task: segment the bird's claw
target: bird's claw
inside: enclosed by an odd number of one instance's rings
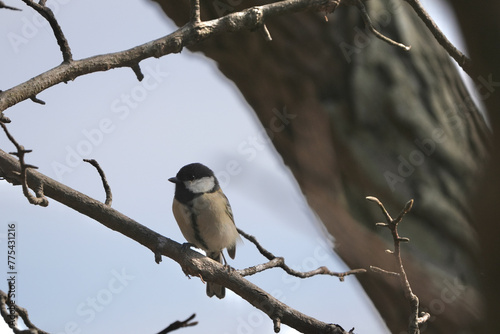
[[[193,244],[188,242],[184,243],[181,246],[184,252],[188,249],[190,249],[192,247],[197,247]]]

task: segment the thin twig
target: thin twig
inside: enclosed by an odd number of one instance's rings
[[[279,333],[280,332],[281,324],[281,319],[279,317],[275,317],[271,320],[273,320],[274,330],[275,333]]]
[[[392,276],[396,275],[399,276],[400,280],[405,296],[410,303],[411,315],[408,329],[410,334],[420,334],[419,325],[425,323],[430,317],[429,313],[419,312],[419,299],[413,292],[406,273],[401,256],[400,243],[409,241],[409,239],[404,237],[400,237],[397,229],[398,225],[406,214],[410,211],[413,205],[413,199],[407,202],[405,206],[396,219],[392,219],[390,215],[380,200],[375,197],[370,196],[365,198],[376,203],[383,213],[386,218],[387,224],[377,223],[377,226],[387,227],[391,232],[394,244],[394,250],[392,253],[395,257],[398,267],[398,273],[390,272],[377,267],[370,267],[374,271]]]
[[[35,103],[43,105],[47,104],[44,102],[46,101],[44,101],[40,99],[35,96],[31,96],[30,99],[32,101]]]
[[[200,0],[190,0],[191,12],[191,16],[190,21],[193,23],[197,23],[201,22],[201,17]]]
[[[265,40],[265,41],[269,42],[272,41],[272,37],[266,25],[264,23],[259,29],[260,32]]]
[[[419,0],[403,0],[408,3],[427,27],[434,36],[438,42],[458,64],[471,78],[475,79],[472,69],[472,61],[465,55],[454,46],[447,38],[421,4]]]
[[[40,1],[40,3],[37,3],[31,0],[22,0],[25,4],[32,8],[36,11],[48,21],[52,29],[63,56],[63,63],[68,63],[72,61],[72,54],[67,40],[59,24],[56,19],[54,14],[50,8],[45,5],[45,1]]]
[[[13,7],[5,5],[3,1],[0,1],[0,9],[7,9],[16,11],[20,11],[22,10],[14,7]]]
[[[0,111],[0,122],[6,124],[7,124],[11,122],[11,120],[2,113]]]
[[[277,257],[270,252],[263,248],[254,236],[250,235],[238,228],[237,229],[238,233],[245,238],[254,244],[257,248],[261,254],[269,260],[273,260]]]
[[[39,205],[44,207],[48,206],[48,201],[43,193],[43,186],[40,182],[35,190],[36,197],[34,197],[29,190],[27,182],[27,170],[31,168],[32,169],[37,169],[38,167],[31,165],[25,163],[24,157],[26,153],[32,152],[31,150],[27,150],[15,140],[15,139],[9,132],[6,126],[2,121],[0,124],[9,140],[13,143],[16,148],[17,152],[10,152],[10,154],[17,156],[19,160],[21,172],[20,173],[16,172],[20,177],[20,182],[22,186],[23,193],[30,203],[35,205]]]
[[[194,319],[196,315],[195,313],[190,316],[190,317],[183,321],[176,321],[168,326],[168,327],[157,333],[160,334],[165,334],[181,328],[194,326],[198,324],[198,321],[190,322]]]
[[[392,276],[399,277],[399,273],[388,271],[378,267],[374,266],[370,266],[370,270],[376,273]]]
[[[345,272],[333,272],[324,266],[318,268],[307,272],[301,272],[293,269],[286,265],[283,257],[277,257],[260,245],[260,244],[255,237],[246,233],[237,227],[238,233],[254,244],[262,255],[267,258],[269,262],[236,271],[243,276],[247,276],[255,274],[271,268],[275,268],[277,267],[281,268],[290,275],[301,278],[306,278],[318,275],[326,275],[338,277],[340,281],[344,281],[345,276],[357,274],[366,273],[366,269],[356,269]]]
[[[400,43],[393,40],[379,32],[374,26],[369,16],[365,6],[362,1],[363,0],[356,0],[356,6],[359,10],[361,14],[363,20],[365,24],[368,28],[375,36],[383,41],[388,43],[391,45],[396,46],[408,52],[411,48],[411,46]]]
[[[420,312],[420,315],[417,320],[418,324],[423,324],[429,320],[430,320],[430,313],[424,312]]]
[[[138,81],[142,81],[144,78],[144,74],[142,72],[140,67],[138,63],[134,65],[131,65],[131,69],[132,69],[136,76]]]
[[[341,0],[331,0],[324,3],[324,4],[318,7],[318,11],[323,12],[325,16],[325,21],[328,22],[328,20],[327,15],[333,13],[337,8],[340,4],[341,2],[345,2],[347,5],[349,1]]]
[[[111,206],[112,202],[112,194],[111,189],[108,183],[104,172],[96,160],[92,159],[83,159],[83,161],[88,163],[95,167],[97,170],[101,178],[105,192],[106,196],[105,205],[110,206]]]

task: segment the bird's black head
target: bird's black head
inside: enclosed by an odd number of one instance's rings
[[[213,171],[204,165],[200,163],[191,163],[181,168],[177,174],[176,178],[181,181],[191,181],[205,177],[209,177],[214,176]]]
[[[181,201],[186,202],[204,193],[213,192],[219,189],[219,183],[212,170],[200,163],[192,163],[181,168],[175,177],[169,178],[169,181],[175,183],[176,185],[175,197]]]

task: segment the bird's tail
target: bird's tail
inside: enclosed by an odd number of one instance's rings
[[[206,292],[209,297],[211,297],[215,295],[217,298],[221,299],[225,297],[225,287],[221,285],[211,282],[207,282],[206,287]],[[222,263],[221,252],[217,252],[219,253],[211,253],[207,254],[210,258],[218,262]]]

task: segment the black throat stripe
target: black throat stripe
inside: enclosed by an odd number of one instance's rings
[[[204,250],[208,250],[208,247],[206,243],[201,236],[201,235],[197,221],[197,217],[191,209],[191,211],[190,218],[192,227],[194,232],[195,239],[199,242],[199,244]]]

